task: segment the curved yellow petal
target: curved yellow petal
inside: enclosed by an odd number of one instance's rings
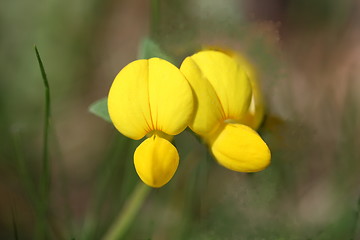
[[[148,185],[152,187],[159,188],[168,183],[175,173],[177,169],[179,162],[179,156],[177,151],[175,147],[168,141],[156,135],[154,135],[147,139],[138,146],[134,154],[134,163],[136,171],[143,182]]]
[[[111,119],[117,129],[123,134],[134,139],[140,139],[150,132],[156,130],[162,131],[170,135],[175,135],[184,130],[192,117],[193,105],[193,99],[191,89],[187,81],[178,68],[166,61],[158,58],[153,58],[148,60],[138,60],[131,63],[122,69],[116,77],[110,89],[108,100],[108,108]]]
[[[248,77],[245,71],[238,63],[235,59],[224,53],[217,51],[208,50],[204,51],[201,51],[195,54],[190,57],[200,70],[202,74],[209,82],[212,86],[221,105],[225,115],[225,119],[240,120],[243,114],[247,112],[250,103],[252,91]],[[199,91],[198,87],[194,89],[195,92]]]
[[[241,118],[240,122],[255,129],[258,129],[262,122],[264,117],[265,110],[264,103],[260,88],[256,71],[252,65],[242,56],[238,54],[234,54],[233,56],[239,63],[244,69],[249,78],[252,88],[252,96],[250,105],[248,110],[246,114]]]
[[[115,127],[123,134],[128,137],[135,139],[135,140],[140,139],[147,133],[152,130],[153,126],[149,105],[148,96],[148,60],[139,60],[132,62],[123,68],[116,77],[110,89],[108,97],[108,109],[110,117]]]
[[[197,64],[191,57],[187,57],[183,62],[180,68],[181,72],[184,74],[193,90],[194,96],[194,112],[195,112],[193,120],[189,123],[189,127],[196,133],[200,135],[205,135],[217,128],[218,126],[225,117],[223,110],[215,91],[213,87],[210,83],[204,76]]]
[[[155,130],[158,130],[170,135],[176,135],[183,131],[187,126],[193,115],[193,97],[191,88],[187,80],[177,67],[166,61],[158,58],[151,58],[149,61],[149,98],[152,117]]]
[[[255,172],[263,170],[270,164],[271,154],[267,145],[255,131],[249,127],[241,124],[233,124],[226,124],[220,129],[218,133],[208,140],[211,150],[214,156],[220,164],[229,169],[240,172]]]
[[[239,65],[243,68],[249,79],[252,87],[252,93],[251,102],[247,113],[243,115],[239,121],[241,123],[251,127],[256,130],[258,129],[262,122],[264,117],[265,111],[264,103],[263,98],[261,93],[261,89],[259,85],[257,72],[253,65],[242,55],[237,52],[230,49],[224,48],[217,46],[205,46],[203,50],[213,50],[222,52],[226,54],[237,61]]]

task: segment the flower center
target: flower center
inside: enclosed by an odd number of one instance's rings
[[[226,119],[225,118],[224,123],[239,123],[239,121],[234,119]]]
[[[157,130],[154,130],[146,134],[146,137],[149,138],[156,135],[169,141],[171,141],[173,138],[173,136],[165,133],[165,132]]]

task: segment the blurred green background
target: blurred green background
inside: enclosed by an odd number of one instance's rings
[[[132,154],[139,142],[125,138],[110,124],[88,112],[88,105],[106,95],[115,76],[126,64],[144,55],[157,55],[159,50],[147,49],[146,43],[149,39],[177,64],[204,46],[214,46],[239,51],[249,59],[258,70],[268,113],[260,132],[272,150],[272,164],[267,170],[253,174],[236,173],[220,167],[193,135],[187,131],[174,138],[181,157],[180,166],[174,178],[164,188],[152,190],[122,239],[249,239],[253,240],[332,239],[360,239],[359,205],[360,189],[360,27],[360,3],[356,0],[273,0],[269,1],[203,0],[146,1],[136,0],[103,1],[95,0],[61,1],[57,0],[39,1],[2,0],[0,6],[0,239],[101,239],[123,207],[139,180],[132,163]],[[34,43],[38,47],[48,76],[51,94],[51,127],[49,133],[49,157],[51,169],[51,183],[48,207],[45,214],[42,192],[43,178],[42,163],[44,115],[45,104],[43,83],[34,50]]]

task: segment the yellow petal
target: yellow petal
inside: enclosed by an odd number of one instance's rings
[[[207,50],[195,54],[190,57],[199,68],[203,75],[209,82],[212,86],[221,105],[226,119],[240,120],[243,114],[247,112],[250,103],[252,91],[248,77],[244,69],[240,66],[236,60],[224,53],[217,51]],[[193,88],[195,93],[199,91],[199,88]]]
[[[207,79],[206,79],[198,66],[191,57],[187,57],[183,62],[180,69],[187,79],[190,85],[193,90],[195,102],[194,106],[194,110],[195,114],[193,120],[189,123],[189,127],[196,133],[200,135],[205,135],[210,133],[213,129],[217,129],[218,126],[225,117],[223,110],[215,91],[213,87]]]
[[[252,128],[256,131],[260,126],[263,121],[264,117],[264,106],[263,102],[262,97],[259,93],[257,88],[253,88],[253,93],[250,105],[248,110],[246,114],[243,115],[239,121],[239,122]]]
[[[256,71],[252,65],[242,56],[237,54],[232,55],[236,60],[243,68],[248,76],[252,87],[252,96],[250,105],[248,110],[246,114],[241,118],[240,122],[255,129],[258,129],[262,122],[264,117],[265,110],[264,103],[260,88]]]
[[[148,60],[138,60],[131,63],[124,67],[116,77],[111,87],[108,98],[108,108],[111,119],[117,129],[123,134],[134,139],[140,139],[150,132],[156,130],[162,131],[170,135],[175,135],[184,130],[192,117],[193,105],[193,99],[191,89],[187,81],[178,68],[166,61],[158,58],[153,58]]]
[[[205,46],[203,50],[213,50],[222,52],[226,54],[235,60],[243,69],[247,75],[250,81],[252,89],[252,93],[251,102],[248,111],[243,115],[239,121],[241,123],[251,127],[256,130],[258,129],[262,122],[264,117],[265,109],[260,87],[259,85],[257,72],[253,65],[242,55],[232,50],[216,46]]]
[[[175,173],[179,163],[179,156],[177,151],[175,147],[168,141],[156,135],[154,135],[147,139],[138,146],[134,154],[134,162],[136,170],[139,176],[144,183],[152,187],[159,188],[168,183]]]
[[[256,132],[249,127],[241,124],[233,124],[226,124],[220,129],[218,133],[208,140],[212,152],[214,156],[220,164],[229,169],[240,172],[256,172],[265,169],[270,163],[271,154],[267,145]]]
[[[184,76],[177,67],[164,60],[157,58],[149,59],[149,98],[153,122],[155,129],[170,135],[176,135],[183,131],[187,126],[193,115],[193,97],[191,87]]]
[[[153,126],[149,105],[148,86],[148,60],[139,60],[132,62],[123,68],[116,77],[110,89],[108,97],[108,109],[111,120],[117,129],[126,136],[137,140],[142,138],[147,133],[152,130]]]

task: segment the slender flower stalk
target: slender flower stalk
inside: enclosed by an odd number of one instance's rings
[[[140,182],[135,188],[132,194],[125,204],[123,209],[116,218],[103,239],[108,240],[121,239],[126,233],[126,232],[135,218],[140,209],[147,197],[151,190],[152,189]]]

